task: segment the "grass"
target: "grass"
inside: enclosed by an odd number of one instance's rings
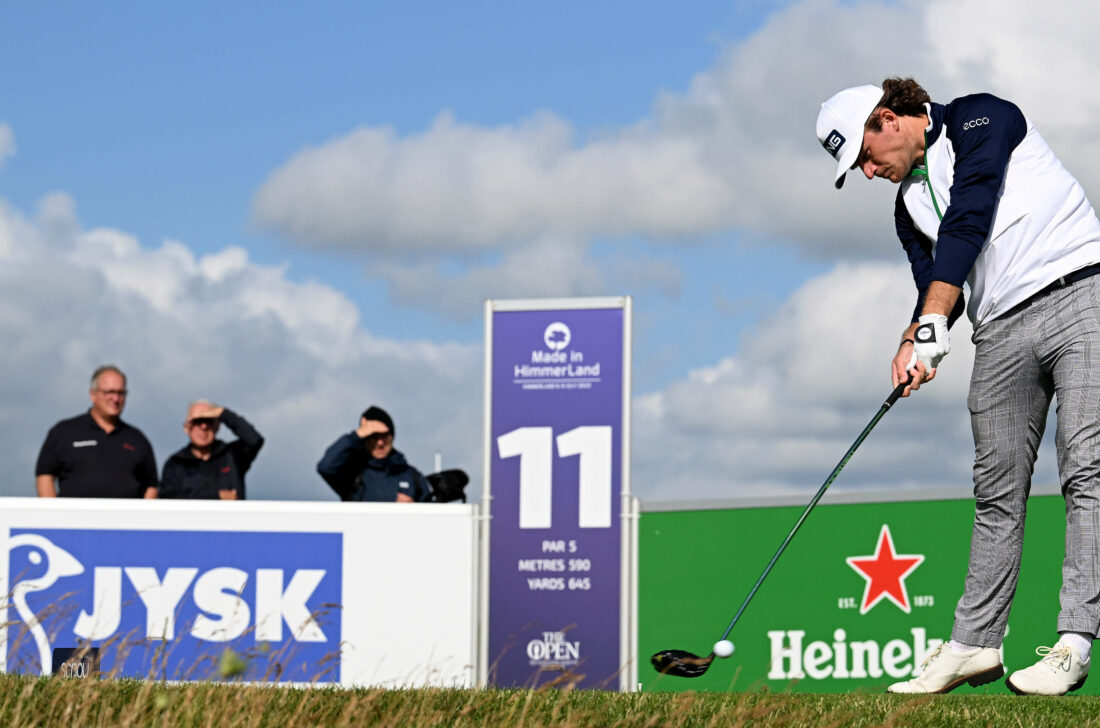
[[[703,726],[958,726],[1053,725],[1100,726],[1100,697],[1024,698],[1012,696],[894,696],[859,693],[845,695],[753,693],[618,693],[572,690],[495,690],[428,689],[406,690],[262,687],[206,683],[168,684],[130,680],[88,680],[0,675],[0,726],[153,727],[367,726],[420,727],[451,726],[522,728],[573,726],[627,726],[673,728]]]

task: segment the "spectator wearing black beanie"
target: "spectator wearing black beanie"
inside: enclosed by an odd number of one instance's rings
[[[428,482],[420,472],[409,464],[402,453],[393,447],[395,428],[393,420],[387,412],[372,404],[362,413],[358,429],[342,436],[327,449],[317,467],[319,473],[344,501],[401,502],[424,502],[430,499],[431,492]]]

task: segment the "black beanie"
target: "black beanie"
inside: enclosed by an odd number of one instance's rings
[[[390,433],[395,435],[395,427],[393,421],[386,411],[376,406],[372,405],[362,413],[362,417],[367,420],[380,422],[386,425],[389,429]]]

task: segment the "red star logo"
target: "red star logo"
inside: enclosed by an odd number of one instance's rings
[[[921,555],[896,555],[890,528],[884,524],[881,529],[875,554],[870,556],[847,557],[846,562],[867,581],[860,609],[861,615],[866,613],[885,597],[889,599],[905,612],[909,613],[911,608],[904,580],[910,574],[922,563],[925,557]]]

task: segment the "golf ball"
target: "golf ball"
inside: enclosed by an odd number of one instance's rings
[[[716,642],[713,648],[715,655],[721,658],[729,658],[734,652],[735,648],[733,643],[728,640],[723,640]]]

